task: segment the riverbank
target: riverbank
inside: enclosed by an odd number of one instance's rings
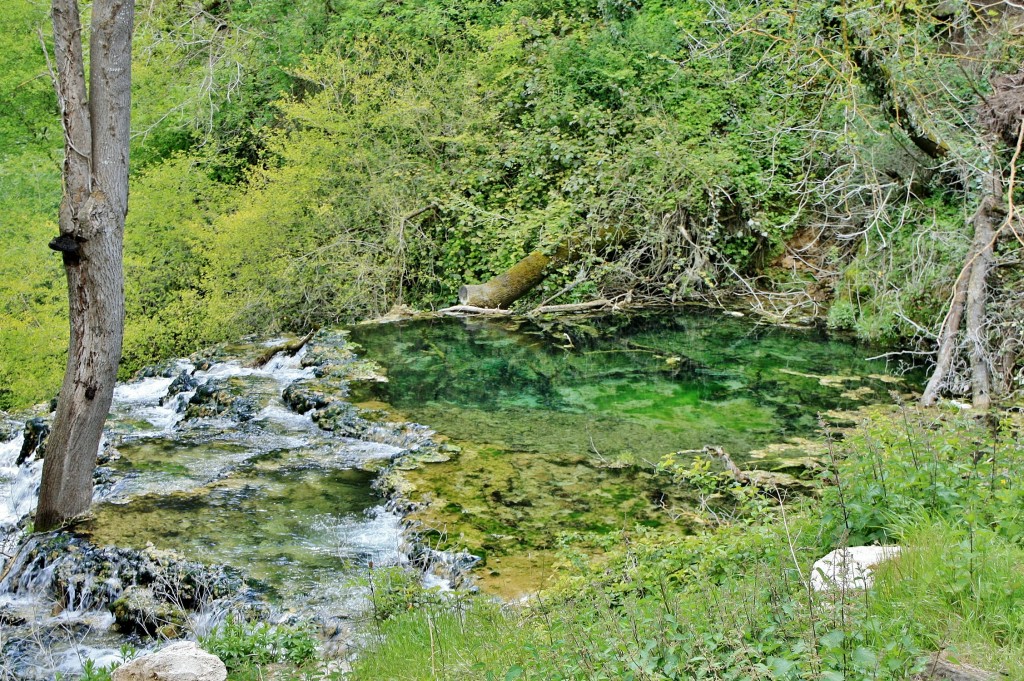
[[[586,332],[565,337],[575,350],[536,355],[560,329],[490,323],[466,322],[469,344],[450,337],[458,321],[400,325],[374,342],[411,362],[413,381],[391,356],[373,353],[389,370],[357,354],[345,333],[318,333],[298,358],[281,357],[266,371],[221,361],[243,357],[238,346],[191,358],[193,375],[210,386],[190,385],[180,398],[170,388],[182,367],[122,388],[113,467],[126,475],[120,502],[98,513],[89,531],[164,542],[184,530],[187,546],[203,544],[220,516],[241,520],[244,531],[217,549],[227,558],[249,545],[278,546],[266,532],[281,522],[254,515],[293,478],[318,494],[312,471],[355,467],[380,478],[388,497],[386,512],[405,519],[403,555],[418,569],[438,569],[448,581],[465,575],[475,558],[443,549],[476,548],[478,585],[521,605],[498,606],[486,596],[432,589],[397,562],[345,570],[364,577],[339,587],[366,593],[365,617],[326,621],[345,642],[326,648],[327,661],[303,660],[300,672],[281,660],[251,665],[241,653],[232,673],[300,674],[340,666],[340,660],[357,651],[354,678],[480,678],[491,670],[499,678],[599,678],[608,670],[609,678],[671,678],[693,674],[679,660],[660,670],[636,672],[641,632],[675,651],[701,638],[732,632],[718,642],[720,656],[744,654],[751,670],[772,656],[774,679],[836,668],[823,647],[836,642],[835,605],[807,595],[810,562],[839,545],[899,540],[914,557],[930,545],[953,545],[966,539],[972,543],[969,571],[979,590],[1005,579],[1003,562],[1016,559],[1014,508],[1021,456],[1019,414],[1000,424],[965,413],[867,408],[841,444],[804,433],[793,448],[824,461],[811,500],[789,495],[783,509],[771,484],[753,485],[733,472],[713,470],[705,453],[693,450],[649,464],[629,456],[628,443],[648,442],[637,427],[652,415],[675,420],[678,432],[706,442],[710,432],[687,420],[703,402],[738,424],[742,396],[756,384],[776,385],[752,403],[801,407],[796,423],[818,431],[809,399],[856,404],[869,393],[883,395],[896,384],[864,371],[836,345],[791,347],[800,337],[769,328],[767,338],[749,329],[727,343],[720,337],[730,318],[715,314],[677,337],[662,327],[633,327],[615,350],[585,346]],[[894,632],[874,625],[867,597],[846,595],[841,605],[843,666],[846,679],[873,653],[879,666],[864,678],[905,678],[927,652],[948,645],[928,638],[925,624],[909,632],[898,650],[881,651],[858,627],[870,625],[879,642]],[[375,387],[434,414],[445,429],[455,423],[500,449],[481,453],[410,422],[390,402],[361,403]],[[551,490],[502,486],[498,496],[485,481],[530,470],[538,480],[589,471],[598,476],[561,500]],[[204,639],[230,638],[229,653],[280,630],[268,622],[301,622],[256,613],[253,621],[204,632]],[[994,606],[1006,629],[994,635],[983,627],[968,653],[992,670],[994,655],[978,657],[988,636],[1012,647],[1017,625],[982,593],[976,611]],[[571,440],[587,430],[564,419],[591,419],[578,397],[607,409],[587,442]],[[781,451],[745,451],[740,444],[729,446],[746,468],[779,461]],[[742,603],[749,631],[734,639],[737,622],[710,609],[715,602]],[[965,627],[978,627],[962,603],[932,608],[935,620],[964,610]],[[547,416],[518,427],[524,404],[544,404]],[[920,576],[932,584],[961,577],[962,559],[938,574]],[[179,406],[186,420],[171,450],[152,438],[178,428]],[[327,547],[313,570],[335,570],[338,547]],[[552,465],[555,450],[580,449],[567,468]],[[451,517],[446,537],[425,529],[423,519],[443,520]],[[722,363],[739,343],[752,343],[757,353]],[[293,558],[314,550],[312,533],[288,551]],[[236,447],[210,428],[234,424]],[[557,656],[574,640],[579,661],[569,664]],[[272,578],[274,553],[253,562]],[[350,438],[374,443],[380,455],[367,457],[369,444],[353,448]],[[638,515],[637,504],[650,504],[661,516]],[[208,521],[197,524],[186,515],[194,506]],[[483,422],[469,396],[484,397]],[[640,422],[621,418],[640,405]],[[731,668],[719,660],[710,679]],[[777,428],[767,416],[747,421]],[[509,525],[510,531],[492,532],[495,521]],[[975,567],[994,555],[993,569]],[[418,481],[413,491],[393,481]],[[248,352],[266,354],[265,345],[255,344]],[[630,477],[647,478],[634,491]],[[694,376],[697,401],[688,398]],[[105,576],[88,582],[106,588]],[[509,450],[508,432],[520,439]],[[387,667],[392,656],[406,667]],[[152,492],[171,491],[165,502]],[[417,381],[434,396],[416,392]],[[685,450],[684,439],[666,443]]]
[[[925,410],[905,406],[865,410],[855,428],[840,442],[826,441],[834,457],[832,470],[821,477],[821,497],[783,506],[769,495],[752,494],[726,477],[717,478],[715,495],[742,499],[737,511],[727,515],[707,507],[708,528],[683,538],[636,530],[612,535],[600,560],[564,551],[558,584],[525,603],[504,606],[479,597],[453,605],[439,602],[410,610],[393,608],[380,626],[378,639],[358,656],[352,679],[590,679],[755,678],[896,679],[925,678],[937,651],[952,664],[969,664],[997,675],[964,678],[1024,678],[1024,581],[1017,568],[1024,559],[1021,544],[1022,448],[1020,413],[976,414],[955,409]],[[901,544],[904,553],[877,569],[875,587],[866,591],[813,592],[809,587],[811,563],[835,547],[875,542]],[[690,478],[689,484],[710,484],[711,480]]]

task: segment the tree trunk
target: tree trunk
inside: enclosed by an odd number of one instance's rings
[[[935,367],[921,398],[922,406],[933,406],[944,387],[956,354],[957,340],[963,316],[966,311],[966,334],[971,372],[973,405],[980,408],[987,408],[990,404],[992,385],[992,374],[985,342],[986,324],[987,277],[992,266],[994,241],[996,232],[994,223],[995,217],[1001,209],[999,205],[1002,189],[998,175],[993,171],[986,180],[986,192],[972,219],[974,234],[966,262],[955,284],[951,303],[939,335]]]
[[[577,236],[566,239],[550,256],[538,251],[531,252],[505,272],[482,284],[475,285],[465,284],[459,288],[459,301],[461,305],[487,309],[504,309],[526,294],[545,279],[553,267],[578,260],[584,253],[586,246],[601,251],[627,241],[631,238],[631,234],[617,227],[606,226],[596,230],[588,237]]]
[[[961,272],[955,284],[952,299],[939,334],[936,361],[936,365],[929,379],[921,399],[922,406],[933,406],[944,387],[955,356],[958,336],[966,300],[970,273],[967,268],[972,268],[973,247],[968,255],[968,265]]]
[[[552,258],[538,251],[534,251],[522,259],[507,271],[480,285],[463,285],[459,291],[459,303],[464,305],[482,308],[504,308],[516,301],[528,292],[545,278],[548,265],[552,262]]]
[[[129,0],[95,0],[92,10],[89,99],[87,105],[80,18],[77,0],[53,0],[57,92],[65,135],[64,192],[59,219],[59,235],[49,246],[62,253],[68,285],[70,329],[68,361],[48,446],[35,521],[36,530],[49,530],[87,511],[92,499],[92,478],[103,427],[111,402],[121,353],[124,319],[122,248],[124,221],[127,212],[131,44],[135,4]]]
[[[987,278],[992,265],[995,235],[994,216],[999,210],[995,193],[999,180],[993,180],[993,194],[987,194],[974,218],[974,242],[976,254],[968,284],[966,308],[966,333],[972,377],[972,388],[973,406],[980,408],[988,408],[991,401],[992,375],[986,341],[986,320]]]

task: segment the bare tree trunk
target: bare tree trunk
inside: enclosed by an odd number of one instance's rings
[[[89,99],[87,105],[80,18],[77,0],[53,0],[57,92],[65,135],[64,191],[59,220],[60,235],[49,246],[62,253],[69,289],[70,337],[67,366],[47,451],[35,522],[37,530],[48,530],[87,511],[92,499],[92,478],[103,427],[111,402],[121,353],[124,319],[122,248],[125,215],[127,211],[131,44],[135,4],[130,0],[95,0],[92,10]]]
[[[994,217],[1000,210],[999,202],[1002,190],[998,175],[994,171],[988,176],[986,192],[972,219],[974,234],[966,262],[955,284],[951,303],[939,335],[935,367],[922,396],[921,403],[925,406],[933,406],[944,387],[956,353],[959,330],[966,310],[966,336],[969,347],[968,356],[971,364],[973,405],[983,409],[989,406],[992,387],[992,374],[985,345],[986,323],[987,277],[992,266],[995,235]]]
[[[552,258],[539,251],[533,251],[505,272],[480,285],[463,285],[459,291],[459,302],[463,305],[484,308],[505,308],[526,294],[546,277],[548,265],[552,262]]]
[[[992,266],[995,235],[993,217],[999,209],[997,196],[1001,194],[998,180],[993,173],[991,181],[993,193],[986,195],[974,218],[974,233],[975,257],[968,284],[966,308],[966,333],[969,349],[968,353],[971,367],[973,406],[980,408],[988,408],[991,400],[992,376],[986,344],[986,321],[987,277]]]
[[[921,402],[925,407],[934,405],[943,389],[956,352],[957,340],[966,301],[970,272],[962,270],[955,284],[951,302],[939,334],[936,361],[936,365],[923,393]],[[973,268],[971,261],[974,252],[972,248],[968,255],[968,264],[964,269]]]

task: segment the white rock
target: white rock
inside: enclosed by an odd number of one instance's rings
[[[154,653],[133,660],[115,670],[112,675],[112,681],[225,681],[227,674],[225,666],[219,658],[200,649],[195,642],[178,642],[170,645]]]
[[[885,560],[897,557],[902,549],[898,546],[861,546],[837,549],[815,562],[812,568],[811,579],[812,588],[816,591],[864,589],[870,588],[873,582],[872,567]]]

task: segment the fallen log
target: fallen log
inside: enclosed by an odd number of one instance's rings
[[[459,316],[467,314],[485,315],[508,316],[513,314],[512,311],[505,309],[481,307],[470,305],[456,305],[438,310],[438,314],[449,316]]]
[[[533,251],[505,272],[482,284],[474,285],[467,284],[460,287],[458,297],[461,305],[482,308],[505,308],[523,296],[544,279],[548,265],[552,262],[552,258],[539,251]]]
[[[538,307],[530,311],[527,315],[552,314],[571,312],[588,311],[596,309],[613,307],[613,303],[609,300],[603,298],[582,303],[555,305],[547,305]]]

